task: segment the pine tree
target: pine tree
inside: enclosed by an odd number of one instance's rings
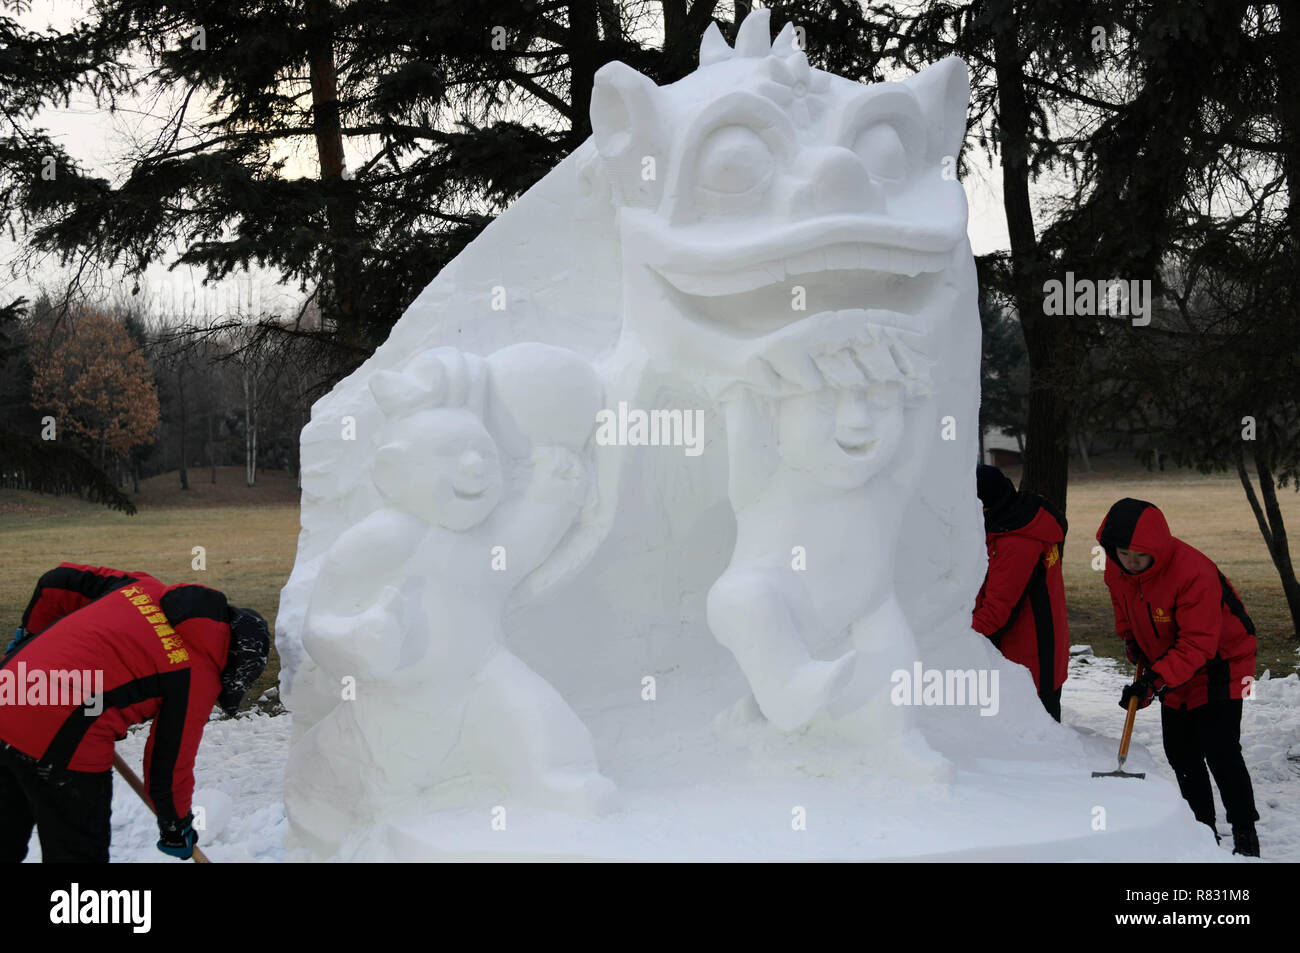
[[[119,264],[136,274],[176,246],[178,263],[197,266],[214,280],[255,264],[270,267],[318,294],[323,321],[354,364],[378,344],[415,294],[505,206],[586,137],[592,74],[612,53],[624,49],[623,36],[601,37],[600,25],[620,22],[591,1],[560,6],[523,3],[410,4],[393,0],[241,0],[232,3],[192,0],[161,6],[144,0],[103,0],[86,28],[99,52],[120,61],[142,56],[150,67],[131,74],[117,92],[172,92],[171,109],[155,139],[124,160],[131,170],[121,183],[42,195],[34,245],[72,257],[91,250],[102,265]]]

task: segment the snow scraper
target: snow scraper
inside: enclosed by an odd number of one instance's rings
[[[1107,777],[1115,777],[1145,779],[1145,773],[1130,773],[1123,770],[1126,760],[1139,702],[1138,696],[1134,695],[1129,702],[1126,719],[1122,735],[1118,756],[1118,765],[1116,770],[1107,772],[1092,771],[1092,778]],[[1137,677],[1140,678],[1144,670],[1140,664],[1137,669]]]

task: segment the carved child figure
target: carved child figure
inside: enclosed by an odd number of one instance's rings
[[[588,471],[582,456],[601,401],[601,387],[591,367],[570,352],[539,344],[519,344],[484,359],[445,348],[419,355],[401,372],[377,373],[370,387],[387,418],[383,442],[373,461],[373,481],[387,504],[343,534],[331,548],[310,600],[304,641],[314,660],[332,677],[356,679],[356,694],[314,727],[293,757],[311,759],[313,750],[328,751],[317,772],[300,763],[285,797],[298,834],[310,840],[312,828],[340,830],[335,816],[312,821],[312,811],[336,812],[343,804],[372,819],[438,787],[454,798],[456,788],[490,776],[510,790],[525,789],[541,804],[580,811],[596,808],[614,787],[599,774],[590,733],[553,687],[503,645],[502,610],[515,587],[544,561],[570,527],[587,497]],[[374,788],[384,803],[358,803]]]
[[[715,636],[732,651],[745,674],[764,716],[777,727],[793,731],[833,704],[844,715],[871,704],[874,737],[905,727],[906,711],[883,712],[877,703],[888,696],[892,670],[909,667],[917,656],[913,637],[894,595],[894,560],[903,513],[924,458],[917,418],[926,385],[907,360],[900,340],[883,329],[863,328],[848,344],[814,343],[805,329],[797,329],[764,355],[764,365],[781,373],[786,393],[774,396],[746,383],[725,395],[730,461],[730,494],[737,521],[737,540],[730,564],[708,594],[708,621]],[[819,660],[811,653],[850,633],[854,648],[832,660]],[[801,354],[809,358],[803,367],[790,362]],[[811,383],[814,366],[822,386]]]

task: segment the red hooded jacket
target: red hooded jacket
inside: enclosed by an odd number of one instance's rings
[[[987,573],[974,607],[972,628],[991,639],[1007,659],[1029,668],[1039,693],[1060,688],[1068,674],[1069,638],[1060,550],[1066,531],[1065,517],[1054,514],[1048,502],[1036,494],[1021,492],[986,516]],[[1044,684],[1042,673],[1047,671],[1049,684]]]
[[[1135,648],[1149,663],[1157,691],[1163,690],[1162,703],[1182,710],[1198,708],[1210,701],[1243,698],[1244,687],[1255,674],[1257,643],[1252,623],[1233,587],[1210,559],[1190,545],[1172,536],[1161,510],[1148,502],[1126,498],[1113,505],[1096,534],[1108,557],[1104,578],[1111,595],[1118,634],[1124,639],[1131,658],[1136,658]],[[1149,553],[1155,561],[1142,573],[1129,574],[1118,561],[1115,550],[1123,548]]]
[[[111,770],[115,741],[125,738],[128,726],[153,719],[144,759],[146,786],[160,820],[173,820],[190,813],[195,755],[211,711],[218,698],[230,640],[229,611],[224,594],[199,585],[167,586],[149,575],[66,563],[42,576],[24,619],[34,636],[5,657],[0,668],[0,741],[33,760],[47,773],[63,770],[98,772]],[[95,673],[102,673],[102,701],[91,700],[98,688]]]

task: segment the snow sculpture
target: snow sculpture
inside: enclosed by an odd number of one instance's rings
[[[808,340],[800,350],[826,379],[816,390],[790,384],[792,394],[769,396],[745,386],[724,402],[729,440],[729,493],[739,528],[730,564],[708,593],[708,621],[713,634],[733,652],[765,717],[787,731],[802,726],[841,694],[854,672],[857,648],[876,656],[860,668],[867,684],[877,680],[883,661],[894,659],[887,672],[916,657],[916,650],[907,621],[896,605],[891,575],[877,572],[864,578],[863,569],[892,565],[903,510],[923,458],[925,416],[918,411],[924,379],[904,376],[881,330],[859,321],[855,329],[838,329],[824,352]],[[807,647],[854,626],[855,649],[830,662],[813,659]],[[903,731],[906,708],[888,706],[873,711],[875,719],[890,718]],[[857,691],[851,694],[859,704],[867,700]],[[804,566],[798,556],[812,552]],[[840,335],[858,333],[856,342]]]
[[[619,62],[600,70],[593,95],[592,118],[599,170],[611,183],[623,253],[625,321],[616,356],[636,354],[700,379],[727,421],[730,497],[739,529],[730,565],[708,593],[708,622],[715,636],[734,653],[764,715],[779,728],[798,729],[838,697],[853,677],[855,653],[817,661],[807,647],[855,627],[854,644],[871,655],[848,699],[863,704],[868,682],[880,693],[882,664],[916,657],[913,639],[885,568],[893,566],[903,512],[933,440],[925,340],[953,310],[955,286],[945,275],[965,241],[965,197],[954,176],[943,172],[960,147],[968,92],[963,64],[948,60],[906,84],[864,87],[810,68],[789,24],[769,46],[766,24],[757,20],[730,49],[714,26],[704,37],[699,74],[663,90]],[[905,731],[905,707],[873,708],[879,733],[881,717]],[[815,553],[806,566],[792,568],[792,546]],[[659,156],[665,168],[647,178],[645,158]],[[701,90],[715,94],[700,107]]]
[[[356,679],[355,698],[340,699],[294,749],[287,790],[301,837],[319,850],[332,845],[331,833],[360,825],[420,794],[451,785],[471,771],[493,775],[541,803],[590,811],[613,786],[598,773],[590,733],[555,690],[501,644],[501,613],[511,590],[550,553],[586,499],[590,464],[583,456],[601,400],[601,385],[590,365],[560,348],[523,342],[484,359],[445,347],[418,353],[399,371],[380,371],[368,387],[385,418],[370,474],[383,505],[344,531],[328,550],[309,598],[303,643],[323,673],[338,680]]]
[[[285,698],[294,715],[293,751],[285,784],[292,843],[318,856],[422,858],[505,849],[477,842],[485,811],[514,807],[511,852],[667,857],[725,842],[718,800],[732,804],[789,815],[789,778],[859,779],[883,770],[921,785],[949,778],[956,712],[921,722],[906,705],[891,704],[891,674],[919,664],[998,668],[998,655],[969,632],[970,609],[983,574],[982,529],[973,487],[980,338],[964,193],[954,174],[969,94],[964,64],[950,58],[903,82],[866,86],[810,68],[789,25],[772,41],[767,10],[751,12],[731,49],[713,25],[704,37],[698,71],[662,89],[620,62],[598,71],[591,101],[593,136],[504,213],[418,297],[374,357],[317,404],[303,436],[303,532],[276,626]],[[1039,717],[1032,689],[1002,699],[1002,714]],[[702,442],[683,451],[681,420],[704,421]],[[570,818],[527,827],[530,811],[557,808]],[[639,422],[595,433],[598,411]],[[496,546],[507,554],[508,574],[490,569]],[[648,818],[632,840],[609,831]],[[341,701],[339,683],[355,677],[356,697]],[[827,850],[853,853],[841,833]],[[672,804],[674,824],[654,822]]]

